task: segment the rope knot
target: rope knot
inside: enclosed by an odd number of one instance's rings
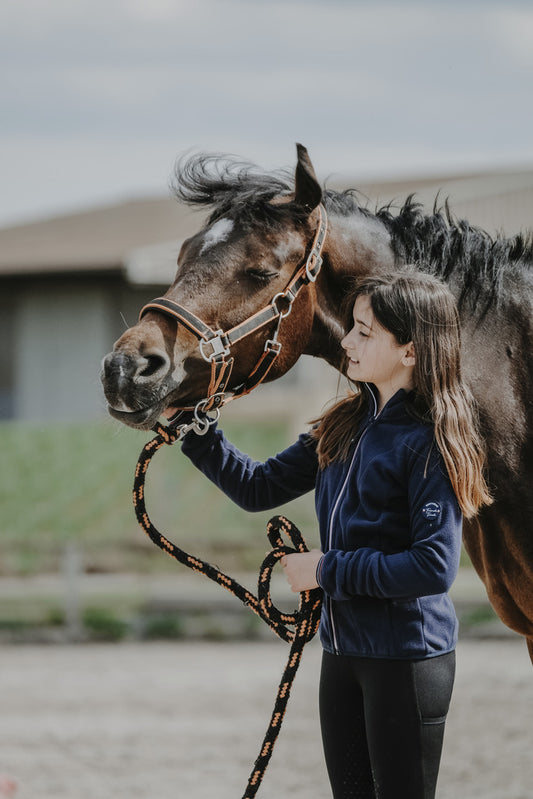
[[[164,444],[170,445],[174,444],[180,437],[180,428],[168,426],[158,423],[151,429],[162,439]]]

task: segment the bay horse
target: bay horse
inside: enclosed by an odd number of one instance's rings
[[[201,401],[208,409],[254,387],[253,375],[270,382],[286,373],[303,353],[321,358],[338,369],[342,368],[341,340],[348,324],[341,309],[354,278],[409,266],[438,275],[449,284],[459,303],[463,335],[463,369],[477,401],[488,457],[488,474],[496,501],[464,526],[464,545],[498,615],[507,626],[525,637],[533,661],[533,416],[532,235],[494,236],[454,218],[446,205],[427,214],[411,195],[395,213],[389,205],[372,212],[359,203],[356,190],[338,192],[320,186],[306,148],[298,144],[294,177],[281,171],[269,174],[229,157],[198,155],[178,163],[174,188],[179,201],[211,210],[203,227],[180,247],[176,278],[164,296],[145,307],[139,322],[121,336],[103,362],[102,381],[111,416],[137,429],[150,429],[168,407],[194,407]],[[263,358],[270,351],[267,367]]]

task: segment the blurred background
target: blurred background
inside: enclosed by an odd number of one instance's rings
[[[170,282],[181,240],[201,226],[201,217],[177,205],[167,189],[175,160],[188,151],[229,152],[271,170],[295,165],[295,141],[306,144],[320,179],[335,187],[358,187],[371,206],[402,201],[412,191],[431,208],[438,191],[457,215],[490,230],[513,234],[530,226],[533,206],[533,9],[531,2],[306,0],[95,0],[79,2],[19,0],[0,7],[0,168],[2,176],[0,198],[0,594],[0,632],[11,641],[37,635],[75,638],[90,635],[119,638],[145,633],[150,624],[162,634],[181,635],[188,622],[167,615],[177,566],[151,544],[137,527],[130,500],[135,460],[149,435],[126,429],[107,417],[99,379],[100,361],[146,301],[162,293]],[[231,571],[255,570],[265,551],[263,532],[268,515],[245,516],[190,470],[177,449],[158,454],[150,476],[149,505],[157,525],[179,544]],[[284,380],[263,388],[224,412],[224,425],[238,445],[259,459],[283,447],[337,390],[337,376],[321,364],[304,357]],[[285,508],[313,545],[317,542],[311,498]],[[306,396],[305,408],[293,398]]]
[[[135,461],[150,435],[125,428],[108,417],[99,381],[100,361],[146,301],[162,293],[171,281],[181,240],[201,226],[202,217],[176,204],[167,188],[176,159],[191,151],[231,153],[268,170],[295,166],[295,142],[306,144],[319,177],[333,187],[359,188],[371,208],[391,202],[399,206],[411,191],[431,209],[435,198],[448,199],[455,214],[489,230],[512,234],[531,227],[533,216],[533,4],[528,0],[89,0],[9,0],[0,5],[0,635],[2,645],[0,783],[4,773],[18,780],[20,799],[156,796],[239,796],[267,722],[286,650],[253,615],[217,586],[181,566],[153,546],[136,524],[131,498]],[[441,798],[525,799],[531,796],[531,675],[525,645],[496,619],[465,557],[453,594],[461,621],[457,686],[442,769]],[[188,551],[217,564],[252,589],[267,546],[264,531],[269,514],[248,515],[237,510],[186,463],[177,446],[159,452],[149,471],[147,505],[156,526]],[[320,363],[304,357],[286,377],[223,410],[223,426],[238,446],[260,459],[284,447],[337,390],[337,375]],[[263,794],[313,798],[327,795],[314,700],[321,646],[310,643]],[[282,509],[298,524],[310,546],[318,544],[312,496]],[[274,601],[294,607],[282,580],[274,579]]]

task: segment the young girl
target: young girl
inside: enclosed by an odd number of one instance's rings
[[[444,284],[430,276],[409,271],[361,280],[350,303],[354,326],[341,342],[346,355],[346,373],[356,390],[328,411],[294,445],[264,463],[255,462],[234,448],[217,429],[201,437],[189,432],[181,448],[200,469],[242,508],[255,511],[270,509],[314,489],[322,550],[285,556],[281,562],[293,591],[322,587],[325,594],[319,635],[324,649],[320,682],[320,714],[324,751],[334,799],[431,799],[435,794],[445,723],[454,680],[457,621],[448,592],[458,570],[461,542],[462,515],[470,516],[491,499],[483,475],[483,458],[470,393],[461,380],[459,322],[454,299]]]

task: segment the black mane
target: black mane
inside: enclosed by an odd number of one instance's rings
[[[411,195],[396,214],[392,213],[389,206],[379,209],[375,215],[389,229],[395,254],[401,261],[414,264],[423,271],[429,271],[447,281],[453,278],[460,286],[460,306],[467,298],[474,303],[483,295],[484,301],[488,306],[500,296],[503,277],[510,266],[529,267],[533,262],[533,234],[506,237],[502,235],[492,236],[481,228],[470,225],[468,221],[455,219],[446,202],[443,208],[435,206],[431,214],[427,214]]]
[[[230,212],[237,215],[242,223],[262,222],[270,227],[288,216],[287,205],[271,205],[271,199],[281,195],[289,195],[293,190],[292,176],[287,172],[264,173],[254,164],[242,161],[233,156],[210,154],[200,154],[177,162],[173,180],[171,186],[177,199],[189,205],[209,207],[213,209],[208,221],[210,223]]]
[[[323,203],[330,213],[346,216],[359,213],[380,220],[390,233],[392,247],[399,262],[413,264],[446,280],[452,279],[458,284],[460,305],[467,301],[474,303],[482,297],[486,308],[499,299],[504,274],[510,266],[527,267],[533,262],[533,234],[505,237],[501,235],[491,236],[488,232],[453,217],[447,202],[440,209],[436,204],[429,215],[411,194],[399,209],[393,212],[390,204],[371,212],[361,201],[361,196],[354,188],[341,192],[324,188]],[[186,204],[212,208],[209,223],[229,213],[237,214],[242,224],[261,223],[271,227],[286,219],[289,213],[293,219],[297,210],[294,205],[270,203],[274,197],[291,194],[294,188],[292,174],[287,171],[263,172],[255,165],[232,156],[201,153],[178,161],[171,186],[177,198]]]
[[[485,310],[501,296],[502,281],[509,268],[530,268],[533,263],[533,233],[508,237],[500,235],[493,236],[479,227],[473,226],[466,220],[459,220],[454,217],[446,201],[443,207],[438,207],[436,200],[432,213],[425,212],[423,206],[410,195],[401,207],[393,211],[390,203],[372,212],[363,204],[358,204],[361,196],[354,188],[341,192],[326,190],[324,198],[325,206],[331,212],[346,216],[358,213],[380,220],[390,233],[393,251],[399,262],[414,265],[422,271],[429,272],[446,281],[453,279],[458,286],[460,307],[468,300],[472,305],[482,298]]]

